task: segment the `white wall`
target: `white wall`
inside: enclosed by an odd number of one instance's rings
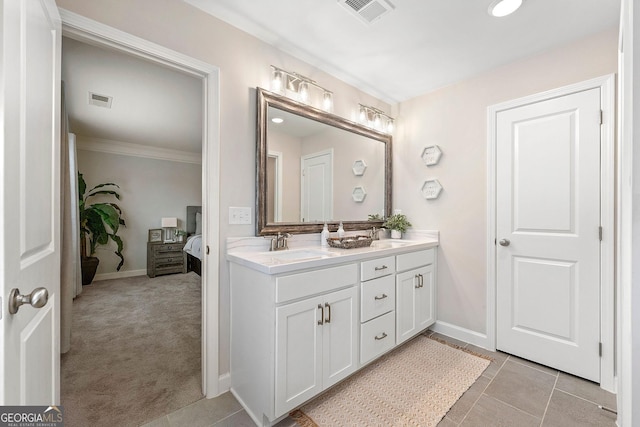
[[[89,189],[99,184],[113,182],[120,186],[121,199],[96,197],[90,202],[113,201],[121,207],[126,224],[119,232],[124,244],[123,254],[125,259],[121,272],[141,270],[146,274],[146,247],[149,228],[161,228],[161,217],[177,217],[179,228],[186,229],[186,205],[201,205],[201,165],[97,152],[78,149],[78,169],[83,175]],[[115,273],[119,258],[114,254],[115,244],[111,243],[110,247],[102,246],[97,250],[96,255],[100,260],[97,274]],[[82,138],[78,136],[78,145],[82,145]]]
[[[417,229],[436,229],[440,231],[441,244],[438,257],[438,320],[481,334],[486,334],[486,284],[487,176],[486,172],[487,150],[487,107],[494,104],[616,72],[617,56],[617,28],[538,55],[503,66],[473,78],[402,103],[398,107],[398,129],[394,143],[394,185],[393,206],[402,210]],[[437,177],[445,189],[437,200],[424,200],[419,191],[425,178]],[[440,145],[443,155],[438,165],[426,167],[420,157],[424,147],[435,144]]]
[[[318,82],[322,86],[334,92],[334,113],[355,120],[358,113],[358,103],[370,105],[388,112],[390,106],[303,62],[286,54],[231,26],[179,0],[108,0],[56,0],[57,5],[62,8],[190,56],[220,68],[220,157],[220,235],[216,237],[220,246],[220,343],[219,373],[229,372],[229,272],[224,245],[227,237],[255,235],[255,225],[228,225],[228,206],[253,207],[255,203],[255,142],[256,98],[255,87],[269,88],[270,65],[301,73]]]

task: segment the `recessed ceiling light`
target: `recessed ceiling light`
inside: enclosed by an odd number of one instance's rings
[[[271,119],[273,123],[274,123],[278,124],[283,123],[284,120],[282,118],[278,117],[275,117]]]
[[[503,17],[509,15],[517,10],[522,4],[523,0],[496,0],[491,3],[488,10],[490,15],[496,17]]]

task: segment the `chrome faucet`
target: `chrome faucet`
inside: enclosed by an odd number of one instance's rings
[[[379,234],[382,229],[376,229],[376,227],[372,227],[371,231],[370,229],[369,232],[369,237],[373,240],[379,240]]]
[[[278,232],[278,234],[271,239],[271,246],[270,250],[273,251],[283,250],[288,249],[288,238],[292,236],[288,233],[281,234],[283,233]]]

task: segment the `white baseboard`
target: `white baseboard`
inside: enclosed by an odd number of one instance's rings
[[[434,331],[452,338],[462,341],[490,350],[488,347],[489,342],[486,334],[484,334],[454,325],[443,321],[438,321],[430,328]]]
[[[96,274],[94,281],[97,281],[113,279],[119,279],[137,276],[142,276],[147,274],[147,269],[141,269],[139,270],[133,270],[117,272],[109,273]]]
[[[218,389],[220,394],[221,394],[230,390],[231,379],[230,374],[231,373],[226,373],[219,376],[219,384]]]

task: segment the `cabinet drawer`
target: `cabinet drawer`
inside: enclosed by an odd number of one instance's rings
[[[373,260],[361,262],[361,280],[365,281],[389,275],[395,272],[395,259],[394,255],[389,257],[380,258]]]
[[[351,285],[357,284],[357,267],[355,263],[341,266],[291,275],[278,277],[276,279],[276,303],[279,303],[300,298],[307,297]]]
[[[171,252],[175,252],[180,253],[185,245],[182,243],[177,243],[175,244],[174,244],[153,245],[152,248],[155,254],[160,255],[164,253]]]
[[[182,262],[184,255],[184,253],[179,251],[174,251],[172,252],[166,252],[160,253],[155,256],[155,259],[157,263],[162,262]]]
[[[395,312],[391,312],[386,314],[361,325],[360,363],[364,364],[370,361],[389,350],[395,346]]]
[[[365,322],[395,309],[395,283],[394,276],[388,276],[372,280],[361,284],[361,322]]]
[[[398,271],[404,271],[422,266],[431,264],[434,262],[435,254],[435,248],[429,249],[403,254],[397,256],[396,269]]]

